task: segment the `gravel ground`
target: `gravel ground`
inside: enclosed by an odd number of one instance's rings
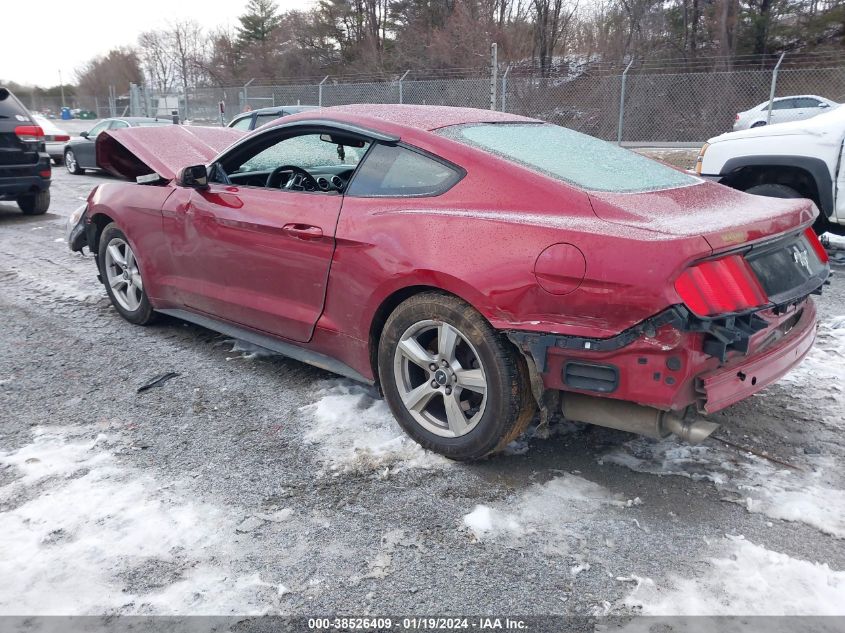
[[[56,168],[49,215],[23,218],[12,204],[0,204],[0,518],[0,568],[0,613],[239,613],[627,614],[684,593],[682,578],[715,595],[722,612],[745,611],[725,577],[714,578],[715,558],[736,556],[736,536],[794,561],[827,563],[826,591],[845,592],[840,570],[845,569],[842,416],[843,411],[841,315],[845,315],[845,288],[838,278],[819,300],[824,329],[809,368],[714,417],[723,425],[717,436],[796,467],[789,468],[711,439],[701,450],[639,440],[625,433],[559,423],[549,437],[524,437],[509,454],[475,464],[446,463],[405,443],[372,393],[305,364],[238,350],[216,333],[171,319],[142,329],[120,319],[96,281],[93,259],[71,254],[62,240],[65,218],[105,176],[71,176]],[[180,375],[140,394],[136,388],[167,371]],[[805,611],[824,610],[824,599],[811,593]],[[777,567],[764,578],[779,583]]]

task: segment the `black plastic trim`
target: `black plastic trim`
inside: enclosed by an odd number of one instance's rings
[[[275,337],[203,314],[181,309],[162,309],[158,312],[188,321],[217,332],[243,340],[285,356],[349,378],[372,386],[375,382],[368,379],[351,367],[334,358],[328,356],[279,339]]]
[[[582,361],[569,361],[564,364],[562,371],[562,379],[563,383],[576,389],[601,393],[612,393],[619,387],[619,370],[617,366],[606,364],[600,364]]]
[[[789,156],[783,155],[777,156],[763,155],[761,156],[745,156],[729,159],[723,166],[720,174],[723,179],[729,176],[734,172],[745,167],[762,167],[771,166],[800,168],[808,172],[815,180],[817,189],[819,193],[820,209],[823,214],[829,218],[833,215],[834,208],[833,189],[833,182],[827,164],[821,159],[803,156]]]

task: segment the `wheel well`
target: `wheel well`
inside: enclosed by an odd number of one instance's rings
[[[437,292],[448,295],[458,296],[433,286],[418,285],[400,289],[388,296],[380,305],[375,313],[370,326],[369,341],[370,361],[375,383],[379,385],[378,362],[378,346],[386,322],[392,312],[403,302],[412,296],[426,292]]]
[[[105,227],[109,224],[113,222],[112,218],[102,213],[99,213],[91,217],[91,223],[96,226],[95,237],[95,241],[93,245],[89,243],[89,249],[94,256],[96,257],[99,250],[99,239]]]
[[[743,191],[758,185],[769,184],[777,184],[787,186],[797,191],[804,197],[811,199],[817,206],[821,207],[820,195],[817,182],[810,172],[800,167],[773,165],[761,165],[759,166],[746,166],[733,171],[722,179],[721,183],[736,189]]]

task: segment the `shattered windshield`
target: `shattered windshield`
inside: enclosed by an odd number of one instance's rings
[[[512,123],[506,124],[474,124],[444,128],[438,131],[440,135],[465,143],[585,190],[625,193],[640,192],[688,186],[699,182],[696,178],[602,140],[556,125],[532,123]]]

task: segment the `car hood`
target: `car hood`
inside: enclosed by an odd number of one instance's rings
[[[136,127],[102,132],[96,139],[97,165],[116,176],[132,179],[154,173],[167,180],[172,180],[180,169],[190,165],[205,164],[211,161],[224,149],[244,136],[245,132],[228,128],[172,125],[156,127]]]
[[[752,242],[785,232],[810,222],[817,212],[812,202],[804,199],[779,199],[752,195],[713,183],[703,181],[691,186],[634,194],[589,193],[595,215],[606,221],[668,235],[681,237],[702,236],[715,252],[744,243]]]
[[[822,138],[827,136],[833,143],[840,142],[845,134],[845,107],[839,106],[832,106],[830,111],[805,119],[774,124],[732,132],[725,133],[707,140],[711,144],[736,139],[793,135],[810,135]]]

